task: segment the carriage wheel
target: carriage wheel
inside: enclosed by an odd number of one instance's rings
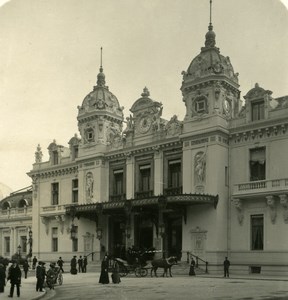
[[[128,272],[129,274],[127,267],[123,265],[119,265],[119,273],[120,277],[124,277],[127,276]]]
[[[135,273],[136,277],[146,277],[148,273],[147,269],[139,267],[135,269]]]
[[[58,281],[59,285],[62,285],[63,283],[63,276],[61,272],[58,276]]]

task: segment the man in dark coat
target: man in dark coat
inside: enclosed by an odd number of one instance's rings
[[[4,288],[6,283],[5,281],[6,277],[5,268],[3,264],[1,262],[0,265],[0,293],[3,293],[4,292]]]
[[[81,254],[78,260],[78,269],[79,273],[82,272],[83,272],[83,260]]]
[[[226,256],[225,259],[223,263],[224,267],[224,277],[229,277],[229,272],[230,262]]]
[[[32,269],[34,270],[36,268],[37,260],[36,256],[34,256],[32,262]]]
[[[23,264],[23,268],[25,276],[25,279],[27,279],[27,274],[30,267],[27,260],[25,260]]]
[[[36,269],[36,276],[37,280],[36,285],[36,291],[44,292],[43,291],[43,287],[45,279],[46,272],[45,267],[43,262],[39,261],[37,266]]]
[[[70,273],[74,275],[78,274],[77,273],[77,263],[76,256],[73,256],[72,260],[71,258],[70,267],[71,265]]]
[[[21,277],[21,271],[19,266],[16,261],[12,261],[12,265],[9,269],[8,271],[8,275],[7,280],[10,280],[11,286],[10,291],[10,295],[9,293],[8,297],[13,297],[14,289],[14,288],[16,284],[17,292],[17,296],[20,297],[20,293]]]
[[[84,256],[83,261],[83,269],[82,267],[83,273],[86,273],[87,271],[87,267],[88,261],[87,260],[87,256]]]
[[[57,260],[57,265],[58,265],[62,273],[64,273],[63,267],[64,261],[63,262],[62,257],[59,257],[58,262]]]

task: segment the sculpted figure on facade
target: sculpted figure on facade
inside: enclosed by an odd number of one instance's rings
[[[40,144],[38,144],[37,149],[37,151],[35,153],[35,163],[41,163],[42,161],[43,154],[41,150]]]
[[[195,155],[194,162],[194,169],[195,185],[201,185],[205,184],[206,170],[206,152],[200,151]]]
[[[86,196],[87,202],[91,202],[93,198],[94,190],[94,183],[93,174],[90,172],[89,171],[86,175]]]
[[[132,116],[131,113],[129,117],[126,117],[126,124],[127,126],[124,131],[123,134],[128,135],[134,132],[134,121]]]
[[[119,147],[119,143],[122,143],[122,140],[121,131],[118,124],[116,124],[112,122],[108,128],[107,133],[106,140],[107,138],[107,144],[112,145]]]
[[[161,119],[163,108],[163,106],[161,106],[154,115],[152,119],[152,125],[153,131],[161,131],[159,130],[163,129],[163,123]]]
[[[166,125],[165,128],[166,134],[169,135],[173,136],[177,134],[180,134],[182,130],[183,123],[180,121],[178,119],[176,115],[174,115]]]

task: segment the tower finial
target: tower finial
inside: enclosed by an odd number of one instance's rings
[[[102,59],[102,52],[103,48],[101,46],[100,57],[100,72],[103,72]]]
[[[209,24],[211,27],[212,23],[212,0],[210,0],[210,24]]]
[[[103,49],[101,46],[100,50],[101,48],[100,57],[100,70],[99,68],[100,73],[97,76],[97,86],[100,86],[105,87],[105,74],[103,73],[102,58],[102,49]]]

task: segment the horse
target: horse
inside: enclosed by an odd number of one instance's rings
[[[172,266],[177,264],[177,259],[175,256],[171,256],[171,257],[164,259],[160,259],[152,260],[151,262],[152,266],[151,271],[151,277],[153,277],[153,270],[156,278],[157,277],[157,273],[156,272],[158,268],[163,268],[164,270],[164,272],[162,276],[164,277],[165,273],[167,278],[168,276],[167,270],[169,270],[169,274],[172,278],[171,269]]]

